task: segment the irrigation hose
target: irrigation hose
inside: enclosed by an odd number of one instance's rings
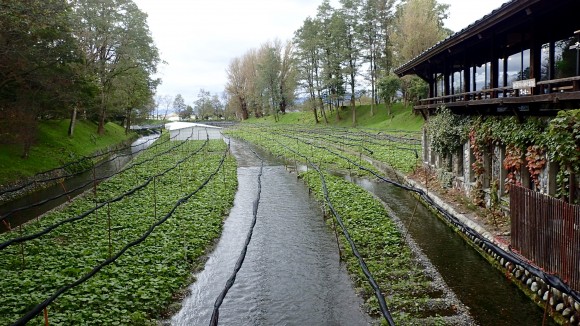
[[[36,202],[32,204],[15,208],[8,212],[7,212],[0,216],[0,222],[4,221],[13,214],[20,211],[35,207],[40,206],[52,201],[71,194],[75,192],[84,188],[93,183],[97,183],[114,176],[125,172],[135,167],[143,164],[147,162],[151,161],[156,158],[154,157],[148,159],[135,163],[134,163],[127,167],[110,175],[97,178],[86,182],[74,188],[72,188],[58,195],[42,200]],[[172,147],[165,151],[158,154],[157,157],[168,153],[182,146],[186,142],[180,142],[180,143]],[[191,134],[186,140],[187,140],[193,136]],[[56,180],[61,178],[55,178]],[[69,176],[74,176],[74,174]],[[83,173],[87,171],[83,171]]]
[[[0,192],[0,196],[9,193],[17,191],[25,188],[36,183],[44,183],[64,178],[69,178],[86,172],[93,168],[93,166],[90,167],[77,172],[56,177],[49,177],[44,179],[36,180],[37,177],[57,170],[61,170],[71,165],[79,163],[85,160],[91,160],[99,157],[108,155],[113,153],[122,151],[130,148],[140,146],[147,142],[154,139],[153,138],[137,145],[133,145],[125,146],[121,148],[112,150],[102,153],[89,156],[84,156],[77,160],[73,161],[52,169],[36,173],[35,175],[30,178],[34,179],[26,183],[13,188],[7,189]],[[163,144],[178,136],[181,131],[179,133],[165,141],[152,145],[150,148]],[[144,148],[134,153],[117,156],[118,157],[132,155],[137,154],[146,149]],[[111,158],[111,159],[104,161],[99,162],[96,166],[99,166],[106,163],[110,161],[115,158]]]
[[[178,166],[198,153],[206,146],[209,140],[208,138],[201,147],[184,158],[176,162],[173,166],[168,168],[162,172],[148,178],[145,182],[114,198],[101,203],[79,215],[63,220],[47,227],[41,231],[34,234],[19,237],[0,243],[0,250],[2,250],[13,244],[20,243],[36,239],[44,235],[65,224],[71,223],[82,219],[108,204],[119,201],[126,197],[131,195],[140,190],[146,187],[156,178],[164,175],[170,171],[178,167]]]
[[[229,149],[229,146],[224,153],[216,170],[194,191],[179,199],[170,211],[161,219],[155,223],[139,238],[129,243],[112,257],[102,262],[78,280],[63,287],[42,302],[37,305],[22,317],[12,324],[12,326],[19,326],[24,325],[43,311],[48,305],[54,301],[61,295],[67,291],[83,283],[97,274],[100,270],[114,262],[128,250],[146,240],[149,235],[154,231],[156,227],[161,225],[171,217],[178,207],[187,202],[191,197],[204,188],[219,171],[223,165]]]
[[[578,302],[580,302],[580,294],[571,288],[558,277],[547,273],[529,263],[513,253],[505,251],[494,243],[490,241],[452,215],[434,201],[429,194],[422,190],[393,181],[380,175],[374,171],[358,164],[354,161],[340,154],[334,152],[324,147],[320,147],[341,158],[348,161],[362,170],[369,172],[382,181],[388,183],[405,190],[416,193],[429,205],[434,208],[452,224],[459,228],[464,233],[474,239],[476,238],[497,255],[509,262],[515,265],[523,266],[533,275],[543,280],[546,284],[555,288],[562,292],[567,293]],[[292,138],[292,136],[286,136]]]
[[[258,188],[256,198],[253,203],[253,217],[244,245],[236,263],[232,274],[226,283],[225,287],[215,301],[213,310],[209,326],[217,326],[219,319],[219,309],[222,305],[223,301],[229,290],[234,284],[237,274],[241,268],[246,256],[247,250],[252,237],[254,228],[257,220],[257,214],[261,196],[261,192],[262,186],[261,179],[263,171],[264,161],[256,152],[250,149],[261,161],[260,171],[257,178]]]
[[[294,150],[276,140],[269,138],[282,146],[293,152],[299,156],[303,157],[310,166],[317,171],[321,179],[323,189],[323,193],[326,201],[337,222],[340,226],[344,235],[364,274],[373,290],[376,297],[379,303],[379,307],[383,316],[390,326],[394,326],[395,324],[389,311],[384,297],[380,288],[374,279],[363,258],[358,251],[358,250],[341,218],[339,214],[335,209],[330,200],[324,176],[319,167],[310,161],[309,158],[301,153]]]

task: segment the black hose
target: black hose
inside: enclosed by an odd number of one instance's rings
[[[58,195],[53,196],[43,200],[38,201],[32,204],[15,208],[10,211],[5,213],[0,216],[0,222],[4,221],[13,214],[20,211],[35,207],[40,206],[52,201],[63,197],[71,194],[86,187],[91,184],[97,182],[110,178],[114,176],[125,172],[130,169],[155,159],[155,157],[150,158],[140,162],[134,163],[110,175],[97,178],[93,180],[90,180],[74,188],[72,188]],[[185,142],[180,142],[180,143],[172,147],[165,151],[158,154],[157,156],[164,155],[182,146]],[[189,140],[193,136],[193,132],[192,134],[185,140]],[[60,178],[54,178],[59,180]],[[87,171],[83,171],[83,173]]]
[[[83,283],[98,273],[100,270],[114,262],[129,249],[141,243],[154,231],[156,227],[161,225],[170,218],[178,207],[189,200],[194,195],[205,187],[209,182],[219,171],[222,167],[229,149],[229,146],[224,153],[217,169],[194,191],[179,199],[170,211],[161,219],[155,223],[139,238],[129,243],[113,256],[98,265],[78,280],[63,287],[42,302],[37,305],[22,317],[12,324],[12,326],[17,326],[24,325],[43,311],[48,305],[54,301],[61,295],[67,291]]]
[[[139,190],[144,188],[150,184],[153,179],[164,175],[195,155],[201,151],[206,146],[209,141],[208,138],[201,147],[184,158],[176,162],[173,166],[168,168],[162,172],[148,178],[145,182],[114,198],[101,203],[77,216],[66,219],[49,226],[35,234],[19,237],[0,243],[0,250],[2,250],[13,244],[20,243],[36,239],[44,235],[65,224],[71,223],[82,219],[99,209],[108,204],[122,200],[124,198],[133,194]]]
[[[215,301],[213,310],[209,326],[217,326],[219,319],[219,309],[222,305],[223,301],[229,290],[234,284],[237,274],[241,268],[246,256],[247,250],[252,237],[255,224],[257,220],[257,214],[260,201],[262,184],[261,186],[261,179],[263,171],[264,161],[256,152],[250,149],[261,161],[260,169],[257,180],[258,186],[257,196],[253,203],[253,218],[244,245],[236,263],[233,273],[227,281],[225,287]]]

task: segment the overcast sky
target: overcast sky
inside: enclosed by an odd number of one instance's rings
[[[291,39],[295,30],[299,28],[306,17],[316,15],[316,9],[322,0],[138,0],[134,0],[141,10],[147,13],[149,27],[162,59],[168,63],[159,66],[159,76],[163,81],[157,91],[157,95],[182,95],[186,103],[191,105],[202,88],[213,93],[221,94],[226,83],[225,69],[233,58],[242,56],[249,49],[258,47],[263,43],[278,38],[283,41]],[[439,0],[439,3],[450,3],[450,16],[444,25],[454,31],[458,31],[499,7],[507,0]],[[335,5],[338,0],[331,0]]]

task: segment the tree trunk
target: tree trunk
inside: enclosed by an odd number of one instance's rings
[[[328,121],[325,110],[321,95],[320,88],[317,88],[317,100],[320,105],[320,110],[324,119],[326,124],[328,124]]]
[[[311,89],[310,94],[310,101],[314,115],[315,119],[315,123],[318,124],[319,122],[317,110],[317,104],[316,100],[315,95]]]
[[[247,104],[243,98],[239,97],[241,109],[242,116],[242,120],[246,120],[248,119],[248,115]]]
[[[130,131],[131,123],[131,110],[132,109],[128,108],[126,110],[126,123],[125,132],[126,136]]]
[[[102,90],[101,93],[101,105],[99,117],[99,121],[98,125],[97,134],[102,135],[104,134],[105,114],[106,114],[105,102],[105,99],[104,90]]]
[[[76,123],[77,109],[76,104],[73,108],[71,115],[71,117],[68,130],[68,135],[69,137],[73,137],[74,134],[74,130]]]

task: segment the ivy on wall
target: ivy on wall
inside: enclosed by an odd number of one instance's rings
[[[481,177],[485,171],[483,161],[484,155],[490,153],[492,144],[505,146],[506,151],[503,166],[507,171],[506,188],[513,184],[519,185],[523,168],[527,169],[534,184],[539,188],[539,175],[546,165],[548,158],[560,166],[560,171],[557,178],[558,191],[557,196],[561,198],[567,197],[574,175],[580,174],[580,110],[572,110],[560,111],[556,117],[551,119],[546,118],[528,117],[521,123],[514,117],[481,116],[473,118],[457,115],[445,108],[439,108],[436,116],[430,117],[428,125],[428,133],[433,151],[446,155],[456,152],[468,140],[475,158],[472,169],[476,177],[475,190],[476,202],[482,201],[483,192],[477,191],[481,186]]]
[[[449,109],[442,107],[437,110],[437,114],[433,116],[430,116],[427,126],[429,139],[431,140],[431,148],[438,153],[447,155],[453,153],[462,148],[463,145],[467,139],[470,123],[470,118],[466,116],[462,116],[454,114]]]

